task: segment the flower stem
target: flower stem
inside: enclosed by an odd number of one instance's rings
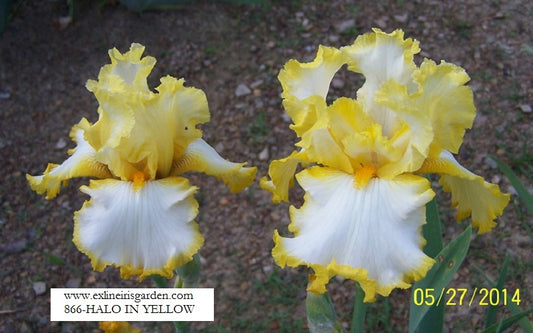
[[[174,286],[176,288],[196,288],[200,273],[200,260],[198,254],[193,255],[193,259],[184,265],[176,269],[177,274]]]
[[[351,326],[351,333],[355,333],[364,332],[364,325],[366,314],[366,312],[368,305],[363,302],[365,295],[364,291],[360,286],[358,282],[356,282],[356,291],[355,296],[354,307],[352,315]]]

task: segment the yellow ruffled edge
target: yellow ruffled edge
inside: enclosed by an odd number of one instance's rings
[[[145,50],[144,46],[138,43],[132,43],[129,50],[122,54],[118,49],[114,48],[109,50],[108,53],[111,63],[103,66],[100,70],[98,77],[98,81],[92,80],[88,80],[86,86],[88,90],[93,92],[97,88],[105,88],[109,79],[120,78],[122,82],[147,91],[148,88],[146,80],[156,63],[156,58],[149,56],[141,57]],[[123,64],[125,64],[130,67],[129,70],[136,70],[134,78],[125,78],[123,74],[116,70]]]
[[[168,279],[172,277],[174,273],[173,270],[187,263],[193,259],[193,255],[197,253],[204,243],[204,238],[200,232],[198,224],[194,221],[190,221],[189,224],[193,227],[194,233],[194,239],[188,250],[176,256],[169,258],[164,267],[160,269],[151,269],[135,268],[131,265],[121,265],[102,260],[93,255],[92,252],[83,246],[80,236],[78,215],[82,210],[91,205],[94,199],[90,199],[89,201],[85,201],[81,209],[75,212],[74,217],[74,226],[73,241],[79,251],[88,256],[95,271],[102,272],[107,266],[111,265],[117,268],[120,268],[120,276],[124,279],[128,279],[133,275],[139,275],[138,279],[141,281],[151,275],[160,275]],[[195,210],[199,210],[197,206]]]
[[[282,244],[282,238],[275,229],[273,238],[275,245],[272,251],[272,255],[276,263],[282,268],[286,266],[295,267],[303,265],[312,268],[315,273],[311,276],[309,285],[307,291],[319,294],[326,292],[326,286],[334,275],[338,275],[358,282],[365,293],[364,302],[374,302],[376,299],[376,294],[387,296],[396,288],[407,289],[411,287],[411,284],[404,281],[409,281],[413,282],[422,279],[433,265],[435,261],[429,257],[425,257],[419,267],[404,274],[401,283],[384,286],[378,285],[376,281],[369,278],[367,269],[357,268],[345,265],[338,265],[334,259],[326,266],[318,264],[309,264],[298,258],[288,254]],[[425,246],[425,239],[421,246]],[[422,235],[419,236],[423,239]]]
[[[288,202],[289,200],[289,189],[294,186],[294,177],[296,170],[300,164],[305,164],[309,162],[304,151],[294,151],[288,156],[281,159],[272,161],[269,166],[268,177],[262,177],[260,180],[260,187],[272,194],[272,201],[275,203],[280,203],[281,201]]]
[[[316,294],[320,294],[326,292],[326,286],[332,277],[336,275],[359,282],[365,293],[364,302],[374,302],[377,294],[384,296],[388,296],[395,288],[406,289],[411,288],[411,282],[415,282],[424,278],[436,261],[432,258],[425,256],[421,264],[416,268],[403,274],[400,282],[396,284],[381,286],[374,280],[368,277],[368,271],[363,268],[356,268],[346,265],[338,265],[334,258],[327,266],[319,264],[311,264],[294,256],[289,255],[282,244],[283,237],[279,235],[278,230],[275,230],[273,235],[274,247],[272,250],[272,255],[276,264],[282,268],[286,266],[292,267],[305,266],[312,268],[314,272],[310,279],[310,283],[307,290]],[[288,226],[288,230],[297,237],[300,229],[293,223],[294,219],[293,215],[298,209],[291,205],[290,210],[291,223]],[[317,176],[323,173],[327,169],[322,167],[314,167],[304,170]],[[421,251],[426,246],[427,242],[422,233],[422,225],[418,231]],[[418,179],[421,177],[410,174],[405,174],[398,177],[405,179]],[[429,183],[426,179],[422,178],[423,182],[418,184],[427,183],[429,191],[433,192],[429,187]],[[304,193],[304,206],[308,199],[309,193]],[[354,179],[354,187],[357,183]],[[423,208],[425,213],[425,205]]]
[[[113,176],[105,164],[99,162],[96,156],[96,152],[84,138],[85,131],[92,125],[83,117],[78,124],[74,125],[70,131],[69,136],[78,146],[68,150],[69,157],[61,164],[49,163],[42,175],[34,176],[26,174],[26,178],[29,184],[31,189],[40,194],[46,193],[46,200],[53,199],[60,191],[61,185],[66,186],[68,179],[80,177],[85,177],[108,178]],[[54,172],[59,170],[60,174],[56,175]]]
[[[476,113],[472,89],[467,84],[470,78],[464,69],[454,64],[441,61],[438,65],[432,60],[424,59],[419,69],[415,70],[413,74],[414,81],[418,86],[419,92],[413,95],[415,104],[420,111],[424,112],[430,117],[435,137],[430,147],[429,156],[437,156],[443,149],[458,154],[466,129],[471,129]],[[426,89],[430,87],[436,89]]]
[[[335,73],[347,62],[340,50],[336,48],[319,45],[316,55],[313,61],[305,63],[292,59],[288,61],[278,75],[278,79],[282,86],[283,91],[282,98],[286,98],[292,96],[300,100],[302,100],[315,95],[320,96],[322,100],[325,100],[332,79]],[[327,80],[320,80],[327,83],[313,94],[302,94],[294,90],[302,89],[302,85],[293,83],[300,81],[306,72],[313,74],[327,74]],[[313,80],[309,80],[304,83],[316,84]],[[326,69],[323,67],[332,67]]]
[[[180,175],[188,171],[202,172],[215,177],[229,187],[231,193],[237,193],[245,189],[253,183],[257,172],[257,167],[245,167],[246,163],[236,163],[228,161],[218,154],[215,149],[202,139],[197,139],[190,143],[185,153],[174,161],[171,175]]]
[[[501,216],[510,199],[510,195],[500,191],[499,186],[486,182],[482,177],[475,174],[464,168],[456,161],[451,153],[444,151],[436,158],[427,158],[422,166],[416,173],[436,173],[441,175],[439,182],[445,192],[452,193],[452,207],[457,208],[456,220],[460,221],[470,216],[472,217],[472,225],[478,228],[478,234],[487,233],[497,225],[494,221],[497,217]],[[474,204],[467,202],[470,200],[477,200],[482,203],[486,199],[489,195],[494,204],[479,209],[475,209]],[[466,198],[457,199],[461,196],[465,196],[459,193],[460,186],[470,190],[481,191],[482,193],[474,193],[477,195],[466,195]]]
[[[336,73],[347,61],[342,53],[338,49],[331,47],[327,47],[320,45],[313,61],[306,63],[301,63],[293,59],[288,61],[280,72],[278,76],[282,89],[283,107],[294,123],[289,127],[300,137],[314,124],[318,117],[318,113],[323,111],[326,107],[326,97],[330,87],[331,81]]]

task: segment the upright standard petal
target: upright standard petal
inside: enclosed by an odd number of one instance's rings
[[[179,177],[170,177],[164,179],[137,183],[110,179],[102,180],[92,180],[89,186],[83,186],[81,190],[92,197],[75,215],[74,242],[80,251],[89,256],[94,269],[101,272],[109,264],[120,266],[122,278],[128,278],[132,275],[140,275],[140,280],[155,273],[169,278],[173,275],[173,270],[191,260],[193,256],[203,244],[203,238],[194,219],[198,211],[198,204],[193,197],[196,187],[190,186],[187,179]]]
[[[37,176],[25,175],[31,188],[39,194],[46,192],[46,199],[52,199],[59,193],[61,184],[69,179],[77,177],[98,177],[100,178],[111,177],[111,174],[107,166],[97,161],[95,151],[92,147],[84,138],[85,131],[91,124],[84,118],[70,130],[70,136],[77,144],[76,148],[69,151],[70,157],[60,165],[49,163],[43,175]]]
[[[281,266],[291,266],[306,265],[313,268],[315,276],[309,289],[316,293],[325,292],[325,286],[331,277],[336,274],[360,281],[365,293],[365,302],[374,300],[376,293],[386,296],[396,287],[408,288],[411,282],[421,279],[432,265],[434,261],[423,253],[422,248],[425,242],[421,234],[421,229],[425,221],[425,205],[434,195],[426,178],[410,175],[401,175],[392,180],[385,180],[377,178],[370,179],[365,187],[358,189],[355,185],[355,176],[339,171],[322,167],[313,167],[303,171],[297,175],[297,180],[306,192],[304,205],[299,209],[291,207],[291,223],[288,230],[294,233],[295,238],[284,238],[275,233],[274,239],[276,244],[273,250],[274,259]]]
[[[394,80],[405,86],[410,90],[415,88],[411,75],[416,67],[413,61],[413,56],[420,51],[417,41],[409,38],[404,40],[404,34],[402,30],[397,30],[389,34],[385,33],[378,29],[374,29],[374,33],[365,34],[358,37],[351,46],[347,46],[340,49],[348,59],[348,69],[364,75],[366,81],[357,93],[357,98],[364,110],[368,113],[383,127],[384,135],[390,136],[398,127],[397,118],[393,111],[374,102],[374,96],[384,82]]]
[[[236,163],[230,162],[221,157],[213,148],[202,139],[197,139],[189,144],[184,154],[178,159],[174,161],[174,168],[171,174],[179,175],[189,171],[203,172],[223,180],[225,184],[229,186],[231,192],[236,193],[241,191],[251,185],[255,177],[257,169],[256,167],[244,167],[245,163]]]
[[[292,129],[300,136],[309,129],[317,118],[317,112],[326,108],[326,98],[332,78],[335,74],[345,62],[343,54],[337,49],[330,47],[319,46],[316,57],[312,62],[306,63],[301,63],[295,60],[290,60],[280,72],[278,77],[283,89],[282,95],[284,108],[293,121]]]
[[[169,175],[174,160],[183,154],[191,141],[201,138],[202,133],[195,125],[209,121],[210,117],[206,96],[202,90],[191,87],[185,87],[183,78],[179,80],[169,76],[163,77],[156,93],[150,91],[145,81],[155,63],[155,59],[150,57],[141,58],[144,47],[133,43],[130,50],[123,55],[115,49],[110,52],[112,63],[103,67],[97,81],[89,80],[86,87],[94,93],[99,103],[99,120],[87,130],[86,138],[97,152],[97,158],[108,166],[114,175],[124,180],[132,180],[133,175],[140,170],[149,179],[163,178]]]
[[[478,227],[480,235],[489,231],[497,224],[493,221],[499,216],[501,216],[510,199],[509,194],[502,193],[497,185],[486,182],[482,177],[476,175],[460,165],[455,159],[451,153],[443,150],[438,158],[427,158],[423,165],[418,171],[418,173],[437,173],[441,175],[439,182],[446,192],[451,192],[452,196],[452,206],[457,208],[456,219],[459,221],[471,216],[473,226]]]

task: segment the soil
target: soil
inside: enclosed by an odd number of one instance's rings
[[[319,44],[339,47],[351,44],[357,35],[378,27],[388,32],[401,27],[408,37],[419,39],[423,57],[455,63],[468,71],[478,110],[473,130],[467,132],[458,159],[463,165],[512,194],[511,202],[493,232],[473,238],[469,255],[450,286],[474,289],[488,286],[480,271],[496,280],[506,254],[512,260],[505,286],[510,290],[520,289],[523,310],[533,307],[532,239],[527,231],[533,223],[511,184],[487,156],[495,155],[512,166],[528,189],[532,190],[533,86],[533,2],[516,0],[428,1],[376,1],[367,5],[344,0],[320,1],[268,1],[266,5],[247,5],[218,1],[197,1],[172,10],[134,13],[111,1],[78,1],[73,21],[68,23],[68,1],[15,1],[16,10],[0,40],[0,150],[3,176],[0,182],[0,284],[0,332],[99,332],[97,322],[50,323],[49,287],[152,287],[152,281],[120,280],[118,269],[110,268],[101,273],[93,272],[88,258],[72,244],[73,214],[87,198],[77,190],[87,179],[75,179],[53,200],[48,201],[31,191],[24,176],[41,174],[48,162],[61,163],[66,157],[66,149],[73,147],[67,133],[83,116],[94,122],[97,118],[97,101],[84,87],[87,80],[96,78],[100,67],[109,62],[107,51],[115,46],[124,53],[134,41],[146,46],[145,54],[156,57],[158,62],[148,81],[152,89],[165,74],[186,79],[186,84],[206,91],[212,120],[202,127],[205,140],[230,161],[245,161],[258,168],[258,179],[267,173],[269,161],[289,155],[296,139],[283,112],[277,73],[291,57],[303,62],[313,59]],[[206,241],[200,252],[202,263],[200,286],[215,288],[215,322],[193,323],[193,329],[211,332],[293,332],[306,330],[304,302],[307,269],[278,269],[270,256],[273,229],[286,230],[289,221],[287,204],[275,205],[256,183],[240,194],[231,194],[222,182],[202,174],[190,174],[191,183],[199,186],[200,214],[197,219]],[[372,306],[366,326],[373,331],[406,331],[410,291],[397,290]],[[486,306],[446,306],[445,332],[477,332],[484,327]],[[342,322],[348,328],[353,302],[353,281],[334,278],[328,286]],[[439,194],[445,241],[449,241],[467,225],[455,223],[448,196]],[[346,73],[337,75],[330,94],[351,96],[362,80]],[[169,323],[133,323],[146,332],[172,332]],[[505,305],[498,307],[498,319],[510,315]],[[292,192],[293,204],[301,204],[301,191]],[[510,330],[521,331],[515,324]]]

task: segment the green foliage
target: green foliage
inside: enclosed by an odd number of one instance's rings
[[[7,25],[10,16],[12,4],[12,0],[7,0],[3,1],[0,1],[0,33],[2,33]]]
[[[496,323],[496,318],[498,306],[492,305],[487,309],[486,318],[485,329],[487,329]],[[497,283],[495,287],[499,290],[502,290],[505,280],[507,274],[507,270],[509,265],[509,256],[506,256],[503,266],[502,265],[500,276]]]
[[[130,10],[138,13],[149,10],[162,10],[179,8],[184,5],[193,2],[190,0],[119,0],[120,3],[125,6]]]
[[[59,257],[53,254],[44,252],[46,253],[43,253],[43,256],[47,258],[49,264],[58,266],[62,266],[66,267],[76,274],[76,276],[81,277],[83,275],[81,271],[78,267],[67,261],[66,261]]]
[[[426,206],[426,224],[423,228],[423,235],[427,242],[424,251],[429,257],[436,258],[443,248],[443,243],[441,231],[441,222],[435,197]],[[442,328],[444,323],[444,302],[430,307],[425,315],[422,319],[418,327],[420,331],[437,332],[443,329]]]
[[[302,291],[305,290],[306,276],[301,274],[282,275],[281,269],[275,266],[272,272],[264,279],[253,281],[252,288],[253,293],[259,297],[263,297],[264,301],[261,312],[264,315],[259,319],[253,316],[244,315],[232,318],[231,325],[227,331],[232,332],[267,332],[271,331],[292,333],[303,332],[308,332],[304,329],[305,325],[305,318],[295,318],[291,311],[287,311],[282,309],[294,309],[301,306],[302,295]],[[242,301],[240,300],[230,301],[236,313],[249,313],[246,311],[252,305],[249,300]],[[225,332],[225,330],[219,327],[214,332]],[[271,325],[275,325],[276,329],[272,329]]]
[[[427,274],[425,278],[414,284],[409,315],[409,333],[415,332],[423,318],[431,307],[440,305],[442,300],[442,293],[452,278],[467,254],[470,242],[472,231],[470,225],[466,230],[448,244],[435,258],[436,262]],[[415,297],[421,290],[421,297]],[[442,324],[439,329],[442,330]]]
[[[315,294],[308,291],[306,299],[306,306],[308,325],[311,332],[342,332],[342,324],[338,321],[332,301],[327,292],[322,294]]]
[[[393,310],[388,297],[382,297],[378,296],[376,302],[368,306],[366,310],[368,315],[366,319],[365,328],[364,332],[393,332],[393,326],[390,320]],[[356,328],[353,326],[352,330]]]
[[[268,126],[266,125],[265,118],[266,117],[264,112],[258,112],[255,117],[255,118],[252,123],[248,130],[247,134],[249,138],[251,138],[253,143],[256,143],[260,142],[266,137],[270,130]]]
[[[461,37],[467,39],[471,39],[473,26],[474,26],[470,21],[458,20],[452,20],[451,22],[451,26],[454,31]]]
[[[484,333],[493,333],[502,332],[506,329],[512,326],[513,324],[526,317],[528,314],[533,313],[533,308],[516,314],[497,323],[484,330]],[[530,331],[525,331],[528,332],[532,332]]]
[[[509,180],[515,189],[518,195],[523,202],[529,213],[533,215],[533,197],[521,182],[517,175],[515,174],[509,166],[500,160],[493,156],[490,156],[497,164],[500,169]]]

